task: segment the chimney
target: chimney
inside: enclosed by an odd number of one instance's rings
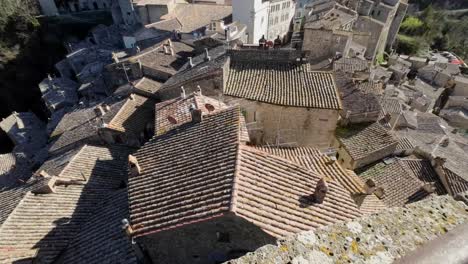
[[[135,156],[129,155],[128,159],[129,163],[129,164],[130,175],[133,177],[140,175],[141,171],[141,169]]]
[[[329,159],[325,161],[326,166],[327,165],[331,165],[335,163],[336,161],[336,157],[330,157]]]
[[[172,46],[169,47],[171,55],[171,56],[175,56],[175,52]]]
[[[211,60],[211,56],[210,58],[208,50],[209,49],[205,48],[205,61],[210,61]]]
[[[136,53],[140,53],[141,50],[139,46],[136,46]]]
[[[446,158],[439,157],[435,157],[434,160],[434,166],[437,167],[441,167],[445,164],[446,160]]]
[[[53,176],[48,176],[48,175],[45,171],[41,171],[40,175],[44,177],[44,184],[43,184],[37,188],[32,191],[33,194],[47,194],[54,193],[55,191],[55,184],[57,180],[57,177]],[[46,175],[47,175],[47,177],[43,176]]]
[[[376,185],[374,181],[372,179],[368,179],[365,183],[364,189],[366,194],[372,194],[374,193],[376,189]]]
[[[123,219],[122,222],[122,229],[126,231],[127,236],[131,237],[131,236],[133,233],[133,229],[130,224],[128,220],[127,219]]]
[[[196,123],[200,123],[203,120],[202,113],[201,109],[198,109],[193,103],[190,107],[191,116],[192,118],[192,122]]]
[[[186,94],[185,90],[183,86],[181,86],[181,98],[184,99],[186,98]]]
[[[317,183],[314,194],[313,195],[314,202],[319,203],[323,203],[323,202],[328,191],[328,185],[326,182],[325,178],[321,178]]]
[[[425,183],[422,187],[422,189],[428,193],[434,193],[436,189],[435,187],[435,183],[431,182],[432,183]]]
[[[202,95],[202,90],[200,86],[201,85],[197,85],[197,93],[198,95]]]
[[[105,113],[105,109],[100,105],[98,106],[95,108],[94,107],[94,111],[97,117],[100,117],[104,115]]]
[[[169,47],[173,47],[172,41],[169,39],[167,40],[167,44]]]
[[[165,55],[169,54],[169,51],[168,46],[164,45],[163,44],[164,53]]]
[[[195,66],[194,65],[193,62],[192,57],[188,57],[189,61],[189,65],[191,68]]]
[[[385,192],[383,187],[379,187],[375,189],[374,194],[380,199],[382,199],[385,194]]]
[[[447,147],[449,144],[449,138],[447,137],[445,137],[440,143],[439,145],[442,147]]]

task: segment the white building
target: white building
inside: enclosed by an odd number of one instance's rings
[[[268,40],[272,41],[278,37],[283,38],[288,32],[290,23],[294,15],[295,6],[295,2],[291,0],[232,0],[233,14],[233,20],[241,22],[243,24],[247,25],[248,43],[258,43],[263,36]]]

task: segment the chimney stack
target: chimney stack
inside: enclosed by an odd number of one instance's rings
[[[202,90],[200,86],[201,85],[197,85],[197,94],[201,96],[202,94]]]
[[[171,56],[175,56],[175,52],[172,46],[169,47],[171,55]]]
[[[425,183],[422,187],[422,189],[428,193],[434,193],[436,189],[435,187],[435,183],[431,182],[432,183]]]
[[[319,203],[323,203],[323,202],[328,191],[329,190],[328,185],[326,182],[325,178],[321,178],[317,183],[314,194],[313,193],[314,202]]]
[[[186,94],[185,90],[183,86],[181,86],[181,98],[184,99],[186,98]]]
[[[137,159],[133,155],[129,155],[128,159],[129,163],[130,176],[131,175],[133,177],[140,175],[141,171],[141,168],[138,163]]]
[[[369,180],[366,180],[364,188],[366,194],[373,194],[377,188],[375,182],[371,179],[367,179]]]
[[[105,109],[100,105],[98,106],[94,109],[94,111],[97,117],[100,117],[104,115],[105,113]]]
[[[441,167],[445,164],[446,160],[445,158],[439,157],[435,157],[434,159],[434,163],[435,167]]]
[[[167,44],[169,47],[173,47],[172,41],[169,39],[167,40]]]
[[[57,180],[57,177],[53,176],[49,176],[45,171],[41,171],[39,175],[43,177],[44,184],[41,184],[40,187],[37,188],[32,191],[33,194],[47,194],[54,193],[55,191],[55,184]]]
[[[196,123],[200,123],[203,120],[202,113],[201,109],[198,109],[193,103],[190,107],[191,116],[192,118],[192,122]]]
[[[122,222],[122,229],[126,231],[127,236],[131,237],[131,236],[133,233],[133,229],[130,224],[128,220],[127,219],[123,219]]]
[[[385,193],[385,192],[383,187],[379,187],[375,189],[374,194],[380,199],[382,199],[384,197]]]
[[[169,54],[168,46],[164,45],[163,44],[164,53],[165,55]]]
[[[207,48],[205,48],[205,61],[210,61],[211,59],[210,55],[209,57],[209,52]]]
[[[189,65],[191,68],[195,66],[194,65],[193,62],[192,57],[188,57],[189,61]]]

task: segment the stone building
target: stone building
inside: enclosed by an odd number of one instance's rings
[[[383,127],[378,123],[373,123],[371,124],[350,126],[337,129],[336,138],[333,147],[337,149],[337,160],[342,166],[348,169],[356,169],[372,163],[388,156],[394,153],[398,144],[398,140]]]
[[[65,77],[53,78],[50,75],[39,84],[39,88],[42,94],[42,98],[51,113],[62,108],[67,107],[73,106],[78,100],[78,93],[77,95],[78,84],[75,82]]]
[[[267,1],[257,0],[253,1],[245,0],[234,0],[232,3],[232,12],[233,20],[241,23],[247,26],[247,43],[259,43],[259,40],[263,38],[272,41],[278,37],[283,40],[289,30],[290,24],[294,14],[295,6],[295,2],[290,0],[275,0]]]
[[[445,119],[451,125],[455,127],[468,129],[468,99],[464,96],[450,96],[448,99],[446,104],[442,110],[440,111],[439,116]]]
[[[455,96],[468,96],[468,78],[460,75],[461,76],[455,76],[454,81],[455,85],[453,89],[452,95]]]
[[[430,64],[418,70],[418,77],[432,85],[436,85],[440,87],[445,87],[451,84],[451,82],[456,75],[460,74],[460,70],[458,65],[445,63],[433,63],[435,64]]]
[[[433,168],[430,161],[421,159],[395,158],[384,159],[384,160],[362,168],[358,170],[357,174],[366,181],[371,180],[376,188],[381,188],[382,192],[382,201],[389,207],[402,206],[428,198],[434,195],[445,195],[447,193],[435,170]]]
[[[131,146],[138,146],[153,135],[154,100],[135,94],[130,94],[128,97],[114,96],[108,98],[98,103],[83,107],[79,106],[64,115],[51,135],[52,142],[49,147],[49,153],[54,154],[59,154],[87,143],[100,144],[123,144]]]
[[[223,100],[229,104],[239,104],[245,116],[252,142],[259,144],[310,146],[325,148],[330,146],[338,119],[339,113],[342,107],[332,72],[312,71],[309,64],[292,60],[287,61],[272,57],[270,59],[263,53],[264,59],[251,57],[247,59],[244,55],[250,54],[241,52],[239,54],[233,53],[230,59],[227,81],[223,90]]]
[[[192,56],[193,47],[182,42],[166,39],[130,57],[115,60],[113,63],[106,66],[106,78],[111,86],[121,86],[129,81],[133,81],[145,77],[160,81],[165,81],[178,72],[187,61],[187,58]]]
[[[337,73],[336,76],[337,85],[343,106],[343,108],[340,112],[343,125],[349,124],[362,123],[376,122],[379,118],[382,109],[380,103],[380,97],[383,91],[381,84],[370,81],[355,82],[350,78],[341,73]]]
[[[42,14],[46,16],[55,16],[60,14],[64,14],[76,12],[95,10],[107,10],[111,8],[112,0],[68,0],[64,1],[44,0],[38,0],[41,7]]]
[[[238,106],[202,116],[198,109],[191,111],[197,118],[178,129],[173,129],[161,136],[155,137],[129,159],[130,166],[129,191],[131,235],[138,246],[148,253],[153,262],[162,263],[220,263],[241,256],[263,245],[274,243],[276,239],[305,230],[313,229],[325,225],[358,217],[361,213],[348,193],[338,182],[323,179],[322,176],[292,161],[244,144],[242,138],[241,119],[242,115]],[[339,208],[333,204],[340,204]]]
[[[47,142],[46,126],[33,112],[14,112],[0,121],[0,129],[6,133],[15,146],[13,151],[19,153],[24,153],[28,158],[37,162],[42,162],[43,156],[42,158],[41,149],[43,149]]]
[[[50,159],[43,164],[29,180],[4,189],[0,192],[0,236],[4,239],[0,241],[0,247],[10,249],[0,251],[0,258],[4,263],[27,262],[50,263],[79,263],[85,261],[89,263],[117,262],[122,263],[136,263],[136,258],[130,240],[121,229],[121,220],[127,217],[126,200],[125,182],[127,177],[126,168],[128,155],[132,150],[127,148],[119,147],[106,147],[85,146]]]
[[[347,57],[351,55],[355,56],[360,55],[364,55],[367,44],[368,34],[353,31],[353,26],[358,16],[356,12],[340,5],[336,6],[324,14],[318,17],[311,16],[307,17],[307,21],[304,26],[304,39],[302,45],[302,50],[306,51],[311,60],[321,60],[334,57],[340,55]]]
[[[383,54],[386,46],[390,47],[395,39],[400,24],[406,13],[407,4],[405,0],[385,0],[381,1],[365,0],[361,0],[359,1],[340,1],[343,2],[353,3],[359,16],[354,25],[354,30],[362,32],[369,32],[371,33],[366,50],[365,57],[374,60],[377,55]]]

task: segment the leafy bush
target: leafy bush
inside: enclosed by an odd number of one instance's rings
[[[401,29],[402,33],[409,34],[419,34],[423,28],[424,24],[419,18],[411,16],[410,16],[406,18],[401,25]]]

